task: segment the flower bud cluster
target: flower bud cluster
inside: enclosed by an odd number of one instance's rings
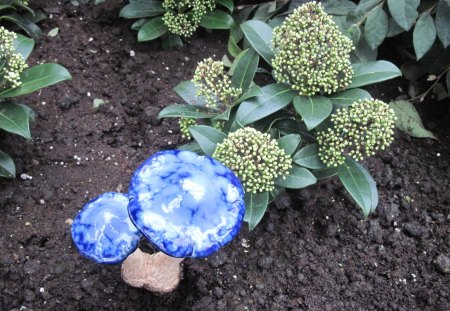
[[[214,9],[216,4],[214,0],[164,0],[162,5],[166,12],[163,17],[163,21],[171,33],[186,37],[190,37],[196,30],[199,26],[204,15]]]
[[[275,28],[273,32],[273,45],[275,52],[275,57],[272,62],[274,78],[279,82],[289,84],[302,95],[309,96],[319,93],[325,93],[329,94],[335,92],[340,88],[344,88],[351,83],[353,72],[350,61],[350,53],[354,48],[351,40],[341,33],[338,27],[325,11],[320,3],[309,2],[300,6],[287,17],[283,24]]]
[[[183,139],[189,139],[189,141],[192,137],[189,131],[189,128],[192,126],[197,124],[196,119],[192,118],[180,118],[178,122],[180,129],[181,134]]]
[[[344,154],[358,161],[363,160],[364,156],[373,156],[377,150],[383,150],[393,142],[393,131],[395,119],[394,111],[385,103],[379,100],[373,99],[364,99],[354,103],[349,109],[338,109],[336,113],[332,115],[331,120],[333,127],[318,133],[317,139],[319,144],[319,155],[321,160],[329,166],[338,166],[344,163],[345,159]]]
[[[246,127],[229,134],[227,138],[221,143],[217,145],[213,157],[228,167],[238,176],[242,183],[246,192],[254,193],[274,190],[274,179],[280,176],[286,176],[292,165],[292,160],[290,156],[286,154],[284,150],[279,147],[276,140],[272,139],[269,134],[262,133],[250,127]]]
[[[223,70],[224,64],[220,61],[214,61],[211,57],[198,63],[197,67],[194,74],[193,81],[195,85],[198,89],[197,96],[203,96],[206,101],[206,107],[211,108],[221,108],[232,105],[242,92],[242,89],[233,87],[231,85],[231,81],[228,75]]]
[[[14,32],[7,31],[4,27],[0,27],[0,88],[13,88],[17,87],[21,85],[20,75],[23,70],[28,67],[23,58],[21,54],[17,53],[14,47],[14,41],[17,36]]]

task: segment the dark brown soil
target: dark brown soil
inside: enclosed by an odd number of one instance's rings
[[[29,142],[12,135],[0,134],[1,149],[12,155],[17,163],[18,179],[0,180],[0,310],[361,310],[450,310],[450,227],[449,154],[450,149],[448,103],[427,103],[422,106],[426,124],[437,134],[440,140],[412,139],[399,132],[393,147],[367,163],[379,186],[380,202],[377,212],[365,219],[335,179],[283,196],[271,207],[260,225],[252,233],[244,228],[235,241],[209,258],[185,260],[183,281],[174,293],[161,296],[129,287],[121,281],[119,266],[100,266],[81,257],[73,247],[70,235],[70,221],[88,200],[106,191],[126,191],[132,171],[148,156],[160,150],[174,148],[181,142],[175,121],[157,121],[157,114],[162,108],[178,100],[171,88],[191,76],[198,60],[211,56],[219,58],[226,52],[226,33],[201,33],[180,49],[162,50],[157,42],[138,44],[135,40],[136,33],[129,29],[130,22],[118,19],[119,0],[100,6],[75,6],[68,1],[33,1],[35,6],[44,8],[53,15],[41,25],[46,33],[54,27],[60,27],[58,36],[42,38],[30,62],[54,61],[66,66],[74,76],[72,80],[20,99],[32,107],[38,115],[32,129],[34,139]],[[404,82],[398,80],[376,87],[374,94],[387,101],[398,95],[397,86]],[[109,101],[96,110],[93,106],[94,97]],[[32,175],[32,180],[21,180],[20,174]]]

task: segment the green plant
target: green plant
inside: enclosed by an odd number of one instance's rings
[[[215,156],[234,169],[244,182],[250,180],[245,197],[247,209],[245,219],[253,229],[262,218],[270,201],[286,188],[299,189],[314,184],[317,180],[337,175],[366,216],[378,205],[375,181],[359,162],[362,154],[373,155],[374,151],[386,147],[392,140],[393,111],[385,104],[372,98],[370,94],[359,87],[391,79],[401,75],[400,69],[387,61],[348,64],[350,47],[347,39],[338,33],[330,18],[324,18],[322,5],[312,2],[300,7],[277,28],[273,29],[269,24],[256,20],[246,21],[240,26],[249,47],[238,54],[231,65],[227,77],[221,72],[219,63],[215,62],[215,71],[220,72],[222,78],[200,85],[190,81],[183,82],[174,89],[186,103],[168,106],[160,112],[160,118],[173,117],[198,119],[201,124],[193,125],[188,127],[195,142],[179,147]],[[252,81],[257,71],[270,74],[276,81],[275,66],[282,69],[284,76],[291,79],[259,87]],[[252,166],[252,158],[268,154],[269,164],[277,154],[283,170],[292,165],[287,172],[264,168],[266,164]],[[215,105],[209,104],[206,89],[212,92],[223,87],[239,89],[229,102],[226,97],[215,96]],[[324,60],[342,71],[331,71],[347,82],[336,86],[336,81],[323,78],[325,65],[319,63]],[[309,79],[293,79],[302,76],[302,70],[311,63],[301,61],[304,56],[310,59],[314,65],[310,71]],[[273,147],[273,140],[285,151],[283,155]],[[315,31],[317,20],[322,20],[320,31]],[[301,28],[290,22],[294,20],[301,21]],[[321,87],[317,87],[316,81],[324,82]],[[297,44],[297,38],[301,38],[301,44]],[[262,143],[262,134],[266,142]],[[245,144],[238,141],[245,140]]]
[[[228,29],[233,25],[234,21],[230,14],[233,12],[234,5],[232,0],[182,0],[178,1],[174,0],[133,0],[120,11],[120,17],[128,19],[137,19],[130,28],[138,31],[138,41],[142,42],[154,40],[161,37],[163,47],[182,46],[182,38],[190,37],[199,27],[210,29]],[[97,0],[96,5],[103,2],[106,0]]]
[[[41,29],[36,25],[37,22],[45,18],[45,16],[39,12],[35,14],[34,10],[29,7],[29,0],[0,0],[0,22],[9,22],[15,25],[25,31],[28,35],[36,40],[42,33]]]
[[[34,112],[27,106],[16,102],[13,98],[23,95],[28,94],[40,89],[71,78],[71,76],[65,68],[57,64],[48,63],[30,67],[26,65],[25,61],[31,53],[34,46],[34,40],[0,27],[0,129],[15,134],[19,135],[27,139],[31,139],[31,135],[29,127],[29,121],[34,119]],[[13,161],[10,156],[0,150],[0,177],[6,177],[10,178],[15,176],[15,167]]]

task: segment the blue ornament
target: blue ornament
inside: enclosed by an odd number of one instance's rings
[[[182,258],[187,257],[206,257],[231,241],[239,232],[245,211],[244,198],[244,190],[239,180],[230,169],[211,157],[198,155],[189,151],[169,150],[157,153],[148,159],[137,169],[132,178],[129,190],[129,214],[131,219],[136,226],[153,245],[169,256]]]
[[[119,263],[126,259],[128,255],[135,251],[142,235],[134,225],[129,217],[127,207],[129,202],[127,195],[119,193],[109,192],[101,195],[86,204],[74,220],[71,231],[73,240],[77,248],[82,255],[101,264],[114,264]]]

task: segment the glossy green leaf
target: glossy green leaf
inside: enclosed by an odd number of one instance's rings
[[[271,18],[276,12],[277,10],[276,1],[270,1],[272,2],[268,2],[260,4],[254,14],[253,19],[255,20],[259,20],[264,22]]]
[[[166,118],[170,117],[181,118],[194,118],[198,119],[205,118],[210,118],[217,114],[217,111],[212,110],[205,107],[199,106],[195,106],[187,104],[174,104],[164,108],[164,109],[159,112],[158,118]]]
[[[350,56],[351,56],[351,63],[364,63],[376,61],[377,57],[378,50],[370,48],[364,36],[364,34],[361,34],[361,37],[356,48]]]
[[[139,31],[139,30],[147,21],[146,17],[141,19],[136,20],[138,21],[133,22],[133,24],[129,27],[134,30]]]
[[[404,29],[398,25],[392,17],[390,17],[388,23],[388,31],[386,35],[387,38],[393,37],[405,31],[404,30]]]
[[[22,72],[21,77],[22,84],[18,87],[11,89],[6,90],[0,93],[0,98],[7,98],[19,96],[28,94],[40,89],[72,78],[69,72],[63,66],[56,64],[48,63],[46,64],[42,64],[26,69]]]
[[[182,145],[176,149],[179,150],[183,150],[190,151],[194,152],[198,154],[203,154],[203,152],[198,143],[194,141],[194,142],[189,143]]]
[[[34,40],[20,34],[16,34],[17,38],[15,39],[13,44],[14,44],[15,51],[20,54],[21,54],[24,59],[27,60],[31,53],[33,49],[35,44]]]
[[[232,17],[227,13],[221,10],[215,10],[213,11],[208,13],[203,16],[200,25],[205,28],[210,29],[230,29],[234,23],[234,21]]]
[[[246,38],[254,50],[269,64],[271,64],[271,60],[274,58],[274,54],[272,50],[271,44],[272,38],[272,28],[265,23],[260,21],[254,20],[249,20],[242,24],[241,23],[241,28]]]
[[[165,49],[178,46],[180,47],[183,46],[183,43],[180,36],[169,32],[168,32],[162,36],[161,40],[161,44],[164,49]]]
[[[354,2],[347,0],[326,0],[321,2],[323,5],[326,12],[331,15],[340,16],[345,16],[352,12],[356,9],[356,5]]]
[[[338,168],[336,167],[326,167],[326,168],[314,170],[312,172],[313,174],[318,180],[325,179],[329,178],[338,174]]]
[[[352,64],[354,72],[352,83],[346,88],[350,88],[349,89],[372,84],[388,80],[402,75],[400,69],[393,64],[387,61],[380,60],[380,61],[361,63]]]
[[[396,23],[406,31],[410,29],[417,19],[418,13],[417,9],[420,3],[420,0],[387,0],[389,11]]]
[[[204,125],[189,126],[189,130],[192,136],[205,154],[205,155],[212,156],[216,148],[217,144],[221,143],[226,137],[226,134],[212,127]]]
[[[371,99],[372,97],[369,92],[363,89],[357,88],[353,89],[351,89],[341,92],[334,94],[331,96],[329,98],[334,105],[341,107],[345,107],[350,106],[355,102],[362,99]]]
[[[395,111],[396,118],[395,124],[397,128],[406,133],[414,137],[425,138],[432,138],[436,139],[432,132],[425,129],[418,113],[414,106],[410,102],[402,100],[398,100],[390,103],[391,108]]]
[[[447,0],[440,0],[437,6],[436,13],[435,22],[437,35],[445,48],[447,48],[450,44],[450,5]]]
[[[310,142],[314,142],[315,141],[315,137],[308,132],[307,133],[305,125],[291,118],[284,118],[286,119],[277,120],[273,125],[274,128],[278,129],[280,133],[284,135],[295,134],[300,134],[302,138],[302,141]]]
[[[293,157],[293,162],[301,166],[311,169],[322,169],[326,167],[324,163],[320,160],[319,155],[319,148],[318,144],[309,144],[298,151]]]
[[[230,12],[231,13],[232,13],[234,9],[234,5],[233,0],[215,0],[215,2],[216,2],[228,9]]]
[[[240,104],[236,116],[236,122],[242,126],[249,124],[262,119],[267,116],[289,105],[295,95],[295,92],[285,85],[279,84],[272,84],[261,88],[263,95],[252,98]]]
[[[316,183],[318,181],[313,174],[307,169],[294,164],[290,171],[288,176],[283,177],[279,177],[274,181],[276,185],[287,188],[294,189],[301,189]]]
[[[166,10],[162,7],[162,3],[160,1],[142,0],[136,0],[123,7],[119,14],[120,17],[130,19],[140,18],[151,17],[163,14]]]
[[[388,18],[386,13],[381,7],[377,7],[369,13],[364,27],[365,33],[364,31],[366,41],[370,48],[374,49],[378,47],[382,43],[386,36],[388,29]]]
[[[338,174],[339,178],[346,189],[355,201],[361,208],[366,217],[375,210],[378,204],[378,194],[375,181],[373,179],[364,167],[353,159],[347,158],[344,163],[339,167]]]
[[[230,33],[228,41],[228,51],[233,57],[237,57],[242,51],[238,44],[240,40],[241,41],[243,37],[244,36],[242,31],[238,24],[234,23],[230,29]]]
[[[252,231],[261,220],[265,213],[269,202],[269,192],[262,192],[260,193],[246,193],[244,198],[245,202],[245,212],[244,221],[248,223],[250,231],[251,229]]]
[[[19,15],[15,13],[9,13],[11,14],[4,15],[0,15],[0,20],[3,20],[11,22],[15,24],[21,28],[31,37],[36,40],[42,35],[42,30],[31,20],[26,17]]]
[[[299,146],[301,142],[301,136],[298,134],[289,134],[278,139],[278,146],[283,149],[286,153],[288,155],[292,155]]]
[[[237,101],[237,103],[239,103],[251,98],[254,97],[262,95],[262,93],[261,89],[257,84],[253,85],[243,94],[241,96]]]
[[[313,96],[309,97],[305,96],[296,96],[294,99],[294,107],[295,109],[303,119],[303,120],[306,125],[308,130],[314,129],[317,126],[323,121],[331,114],[332,110],[332,104],[331,100],[326,97],[322,96]]]
[[[0,150],[0,177],[10,178],[14,178],[16,174],[15,166],[13,161],[11,157],[7,154],[4,152]]]
[[[27,139],[31,139],[31,135],[29,125],[29,111],[24,105],[6,102],[2,102],[0,105],[0,128],[8,132],[19,135]]]
[[[416,56],[417,60],[421,58],[430,50],[436,38],[436,33],[435,24],[433,19],[429,13],[421,15],[417,22],[413,32],[413,43]]]
[[[206,104],[204,97],[197,96],[198,89],[195,85],[191,80],[187,80],[182,82],[175,87],[174,90],[185,102],[191,105],[198,106],[205,106]]]
[[[363,15],[372,10],[384,0],[360,0],[356,8],[355,13],[358,15]]]
[[[163,20],[162,17],[157,17],[148,21],[144,24],[142,26],[139,30],[138,33],[138,40],[139,42],[150,41],[162,36],[163,35],[168,31],[168,29]]]
[[[255,51],[251,49],[247,49],[240,54],[244,54],[237,60],[235,68],[231,81],[234,88],[240,88],[244,92],[249,88],[254,78],[259,61],[259,55]]]

